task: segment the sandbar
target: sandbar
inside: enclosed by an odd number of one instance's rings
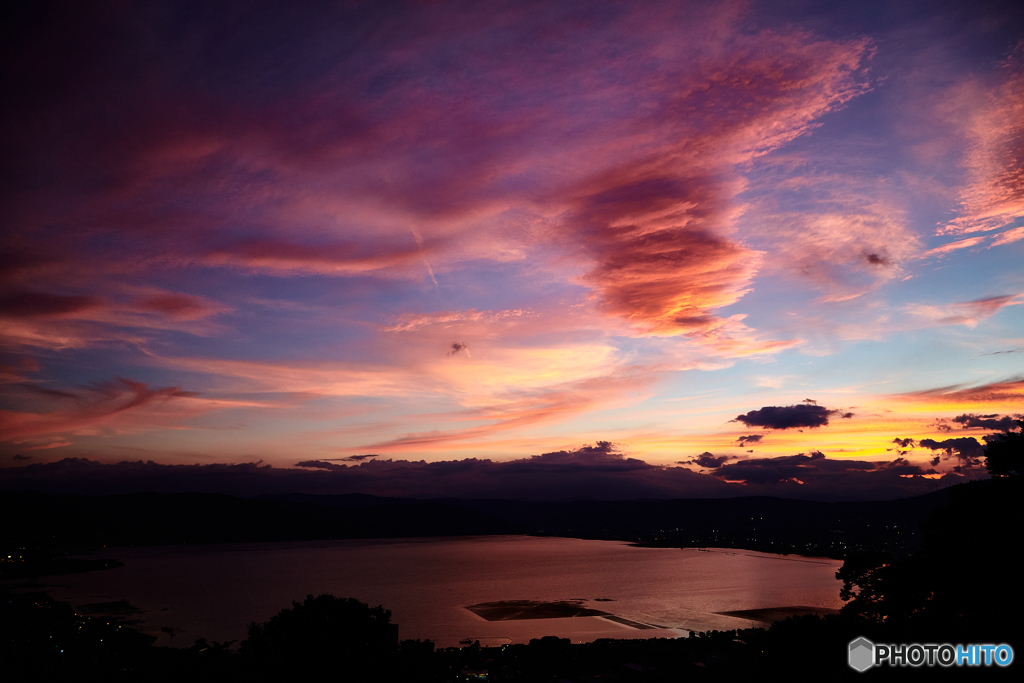
[[[792,616],[801,616],[812,614],[821,616],[829,614],[836,614],[838,610],[828,608],[804,606],[784,606],[780,607],[718,612],[716,614],[756,621],[768,624],[783,620]]]
[[[595,616],[606,617],[613,616],[603,611],[584,607],[581,600],[540,601],[528,600],[506,600],[471,605],[466,608],[488,621],[500,621]]]

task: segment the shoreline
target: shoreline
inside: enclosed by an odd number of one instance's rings
[[[42,578],[62,576],[114,569],[124,566],[122,560],[116,557],[95,558],[97,553],[116,554],[118,550],[163,549],[187,550],[195,548],[254,546],[263,546],[273,544],[332,544],[336,542],[391,543],[426,542],[434,540],[447,540],[481,538],[493,539],[521,537],[538,538],[558,538],[570,540],[597,541],[623,544],[630,547],[691,550],[738,554],[741,550],[782,560],[798,562],[810,562],[814,560],[845,561],[845,556],[838,556],[766,549],[762,547],[698,545],[681,545],[640,541],[632,542],[621,539],[607,538],[590,538],[537,533],[518,534],[484,534],[363,538],[336,538],[252,541],[167,544],[147,544],[116,546],[106,546],[84,549],[77,547],[70,555],[57,548],[49,557],[9,565],[15,570],[10,576],[0,572],[0,588],[5,588],[8,581],[31,581]],[[23,565],[43,566],[57,571],[23,571]]]

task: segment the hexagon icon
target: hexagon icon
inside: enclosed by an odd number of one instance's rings
[[[850,667],[860,672],[865,671],[873,665],[874,653],[874,644],[863,637],[859,638],[849,643],[848,662]]]

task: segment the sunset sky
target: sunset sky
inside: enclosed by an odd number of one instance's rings
[[[750,473],[793,464],[773,482],[801,487],[800,469],[891,470],[923,487],[978,475],[979,443],[1024,412],[1024,14],[1012,2],[626,2],[42,3],[12,17],[3,42],[3,229],[0,245],[0,467],[21,472],[74,457],[108,465],[146,460],[161,465],[268,465],[326,476],[392,461],[635,465],[658,476],[767,484]]]

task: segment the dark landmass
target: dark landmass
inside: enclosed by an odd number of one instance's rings
[[[0,580],[73,573],[124,566],[116,560],[70,557],[106,548],[140,546],[219,543],[506,534],[524,533],[523,529],[484,513],[473,513],[456,506],[436,502],[385,503],[347,508],[313,503],[247,499],[217,494],[164,494],[150,493],[94,496],[50,495],[28,492],[0,492],[0,518],[19,522],[7,525],[0,546]]]
[[[117,600],[98,603],[92,603],[81,605],[77,608],[82,614],[91,615],[99,615],[118,616],[140,614],[143,612],[125,600]]]
[[[612,616],[605,612],[585,607],[582,600],[542,601],[524,600],[507,600],[470,605],[466,608],[486,620],[495,621],[561,618],[591,616],[599,616],[603,617]]]
[[[663,501],[561,501],[551,502],[443,499],[438,502],[502,521],[525,532],[539,535],[633,542],[640,545],[667,547],[729,547],[776,553],[790,553],[841,559],[851,552],[907,552],[920,543],[920,524],[935,509],[949,503],[949,489],[900,500],[828,503],[769,497],[746,497],[723,499],[687,499]],[[419,503],[415,500],[377,498],[372,496],[291,494],[260,497],[264,500],[310,503],[357,510],[386,502],[403,507]]]
[[[124,566],[122,562],[111,558],[100,558],[96,559],[71,557],[65,555],[87,551],[81,548],[70,550],[57,547],[40,548],[36,543],[14,542],[6,542],[0,550],[3,554],[0,558],[0,579],[21,579],[42,576],[55,576],[110,569]]]
[[[920,523],[949,500],[949,490],[893,501],[827,503],[765,497],[655,501],[602,501],[534,502],[498,500],[460,500],[426,501],[359,495],[317,495],[295,494],[248,499],[219,494],[48,495],[30,492],[0,492],[0,514],[19,523],[8,525],[0,549],[0,578],[11,579],[91,571],[122,566],[117,560],[73,557],[103,548],[156,545],[476,535],[524,534],[626,541],[643,546],[739,548],[772,553],[844,558],[853,553],[876,552],[900,554],[912,551],[920,542]]]
[[[876,644],[1009,645],[1016,653],[1024,652],[1019,623],[1024,607],[1018,553],[1024,527],[1024,434],[1009,433],[988,443],[990,480],[958,485],[943,493],[884,504],[816,504],[760,498],[719,501],[519,504],[502,501],[474,501],[433,511],[455,529],[542,522],[538,532],[588,537],[601,528],[609,538],[628,529],[636,540],[694,542],[701,532],[742,542],[781,543],[796,529],[804,529],[819,544],[837,544],[845,552],[840,596],[846,603],[839,614],[787,616],[769,628],[700,633],[677,639],[608,640],[572,645],[569,640],[550,636],[522,645],[436,649],[429,641],[399,641],[388,610],[332,596],[310,596],[263,624],[252,624],[237,653],[230,644],[199,640],[190,648],[154,648],[154,639],[131,629],[120,614],[92,618],[42,593],[20,592],[12,585],[0,598],[0,671],[12,680],[205,681],[321,680],[454,682],[467,680],[592,682],[612,681],[750,680],[767,676],[803,679],[826,676],[828,680],[901,679],[918,674],[929,679],[990,677],[1015,678],[1012,667],[876,667],[867,675],[847,666],[848,644],[862,637]],[[297,532],[311,534],[348,529],[350,533],[411,528],[382,524],[381,509],[418,510],[421,503],[406,501],[377,504],[364,498],[347,507],[336,497],[316,506],[307,500],[264,501],[192,496],[195,508],[176,515],[165,508],[173,496],[51,497],[21,494],[0,495],[6,519],[26,520],[24,527],[9,526],[19,541],[47,548],[82,539],[117,538],[134,530],[144,539],[279,540],[296,537],[292,522],[305,518],[311,524]],[[560,606],[520,601],[474,605],[502,614],[571,610],[579,601]],[[798,606],[732,613],[766,621],[808,609]],[[119,601],[91,605],[94,609],[130,615],[133,607]],[[202,515],[219,509],[233,511],[238,528],[217,526],[225,520]],[[411,529],[436,530],[429,519],[413,521]],[[255,525],[260,519],[274,523],[262,532]],[[619,521],[609,517],[615,508],[626,513]],[[869,532],[856,525],[883,523]],[[645,511],[669,516],[641,519]],[[584,518],[588,510],[604,517]],[[909,525],[920,518],[919,531]]]
[[[19,523],[8,525],[6,542],[67,547],[100,547],[306,540],[340,538],[377,538],[497,534],[518,533],[521,529],[485,513],[468,514],[466,508],[439,502],[390,503],[386,500],[371,506],[343,507],[306,502],[248,499],[219,494],[169,494],[147,493],[96,496],[1,492],[0,511],[4,519],[17,519]]]
[[[749,680],[770,674],[802,679],[825,675],[830,680],[863,680],[863,676],[904,679],[915,672],[930,679],[976,677],[966,669],[882,667],[863,675],[847,666],[847,644],[862,636],[875,643],[1007,644],[1023,652],[1019,627],[1022,599],[1016,554],[1024,525],[1021,482],[1015,477],[954,487],[948,505],[934,510],[922,526],[920,541],[911,553],[850,555],[838,574],[847,604],[839,614],[784,616],[810,610],[800,606],[742,612],[735,615],[774,622],[770,628],[701,633],[678,639],[600,640],[580,645],[553,636],[533,640],[527,645],[435,649],[430,641],[399,641],[385,609],[361,606],[373,623],[364,628],[346,626],[335,636],[344,647],[324,645],[324,622],[302,618],[298,602],[266,624],[251,624],[248,637],[235,653],[232,643],[211,643],[201,638],[190,648],[155,648],[152,637],[136,632],[118,616],[90,617],[41,593],[10,593],[0,597],[0,661],[12,680],[209,681],[301,680],[343,676],[350,681],[415,681],[447,683],[484,675],[491,681],[559,680],[580,683],[603,681]],[[474,605],[499,617],[553,609],[561,617],[582,602],[568,599],[554,604],[524,601]],[[986,674],[1011,680],[1013,667],[984,667]],[[131,613],[130,604],[94,604],[97,610]]]

